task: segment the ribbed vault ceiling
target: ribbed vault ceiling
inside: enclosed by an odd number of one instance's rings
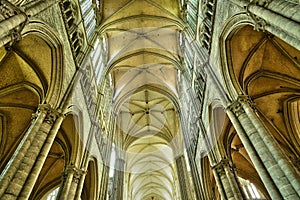
[[[117,135],[119,147],[126,150],[125,179],[127,183],[123,186],[128,199],[175,199],[177,194],[175,189],[176,171],[173,164],[174,158],[174,153],[172,146],[179,144],[181,136],[177,109],[175,105],[178,97],[178,76],[180,68],[180,52],[178,40],[180,31],[183,27],[180,18],[180,2],[168,0],[121,0],[117,1],[105,0],[103,6],[103,20],[100,31],[107,40],[108,52],[107,77],[111,81],[113,92],[113,101],[115,109],[117,127],[115,132]]]

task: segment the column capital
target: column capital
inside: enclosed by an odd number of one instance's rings
[[[236,101],[243,102],[252,103],[253,102],[250,96],[249,98],[249,95],[238,95],[236,99]]]
[[[66,177],[70,174],[72,174],[73,175],[72,182],[76,182],[77,184],[79,182],[81,177],[85,174],[86,174],[86,171],[79,168],[74,165],[69,165],[69,167],[68,165],[63,173],[63,176]]]
[[[233,102],[225,109],[232,111],[234,114],[235,115],[238,117],[243,114],[245,113],[245,112],[242,106],[240,101],[237,100]]]
[[[1,0],[0,3],[0,15],[1,15],[5,18],[4,23],[6,19],[7,20],[14,24],[17,20],[15,19],[18,19],[22,21],[18,24],[17,22],[14,27],[7,27],[7,29],[6,31],[11,38],[10,40],[13,41],[17,41],[21,39],[22,35],[21,33],[26,24],[27,22],[28,24],[28,15],[27,15],[22,7],[19,7],[10,2],[6,0]],[[10,20],[13,19],[14,21]]]
[[[175,161],[182,159],[185,159],[185,157],[183,153],[179,154],[175,156]]]
[[[224,158],[214,165],[212,167],[213,170],[217,170],[215,171],[219,174],[225,174],[225,168],[229,168],[231,172],[232,170],[233,172],[234,166],[233,168],[232,163],[228,158]]]
[[[59,117],[63,116],[62,111],[60,109],[56,109],[52,108],[50,104],[40,104],[38,107],[37,112],[33,114],[32,115],[32,119],[36,119],[40,113],[45,113],[46,115],[44,122],[45,122],[52,125],[58,117]]]
[[[70,173],[82,175],[86,173],[86,171],[77,167],[76,166],[72,164],[72,165],[67,166],[65,170],[65,173]]]
[[[273,1],[271,0],[251,0],[250,3],[260,6],[266,7],[266,5],[267,7],[269,3]]]
[[[24,13],[24,10],[21,8],[17,6],[16,6],[10,2],[6,0],[1,0],[0,5],[0,14],[6,19],[7,19],[17,14]]]
[[[247,12],[249,16],[250,16],[254,23],[254,30],[258,31],[262,30],[261,31],[265,32],[265,28],[267,24],[266,20],[252,13],[249,9],[250,6],[254,5],[258,6],[267,7],[268,5],[272,0],[251,0],[249,4],[246,7]]]
[[[243,106],[243,104],[246,104],[250,106],[255,112],[256,110],[256,105],[251,98],[247,95],[239,95],[236,100],[231,103],[226,109],[227,109],[233,112],[237,117],[244,113],[245,113]]]
[[[6,19],[15,15],[15,10],[13,5],[9,2],[5,0],[4,0],[0,2],[0,13],[5,19],[6,17]]]
[[[250,106],[255,112],[256,110],[256,105],[254,101],[252,100],[250,96],[246,95],[240,95],[237,97],[237,101],[238,101],[242,104],[246,104]]]

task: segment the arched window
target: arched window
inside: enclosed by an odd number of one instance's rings
[[[239,181],[241,185],[245,195],[247,199],[256,200],[263,200],[265,199],[261,193],[256,187],[255,185],[248,180],[243,179],[239,177]]]
[[[104,69],[106,53],[106,42],[105,38],[100,39],[98,38],[97,38],[93,46],[94,48],[93,53],[92,51],[91,56],[94,72],[95,76],[96,84],[98,84],[102,75],[103,69]]]
[[[48,200],[55,200],[58,194],[59,188],[58,186],[56,189],[55,189],[47,195],[45,199]]]
[[[84,24],[86,31],[87,37],[90,38],[95,29],[96,25],[96,17],[94,8],[92,0],[80,0],[80,5],[83,18],[84,22]]]
[[[189,2],[188,0],[187,7],[187,22],[191,28],[194,34],[196,33],[197,25],[198,13],[197,15],[198,8],[198,4],[199,4],[198,0],[190,0]]]

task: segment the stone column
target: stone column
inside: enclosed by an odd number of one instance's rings
[[[227,114],[250,157],[268,192],[272,199],[299,199],[300,197],[299,176],[295,170],[287,160],[280,150],[278,145],[275,140],[266,129],[253,110],[253,103],[250,107],[248,96],[245,101],[245,96],[240,96],[237,100],[230,104],[229,97],[227,95],[218,79],[208,63],[205,68],[212,81],[213,85],[218,91],[223,104],[229,105],[226,109]],[[276,160],[273,156],[274,152],[276,155]],[[284,166],[288,167],[285,170]]]
[[[85,181],[86,176],[86,172],[88,172],[83,170],[84,173],[82,173],[80,178],[79,181],[76,191],[76,193],[74,199],[75,200],[81,200],[81,196],[83,189]]]
[[[71,166],[67,166],[63,174],[63,180],[62,185],[58,194],[58,198],[57,199],[63,200],[67,200],[74,199],[76,194],[77,188],[79,183],[82,178],[83,176],[84,178],[85,171],[80,169],[73,165],[69,165]]]
[[[299,9],[299,5],[296,4],[287,0],[251,0],[253,1],[245,0],[229,0],[233,3],[245,9],[252,19],[254,24],[254,28],[257,30],[261,29],[264,31],[266,30],[279,37],[286,42],[295,47],[299,49],[300,47],[300,37],[299,35],[300,29],[299,22],[300,24],[299,17],[300,16],[296,10]]]
[[[226,92],[224,91],[223,87],[214,73],[209,64],[208,63],[205,67],[206,72],[212,81],[212,86],[217,90],[220,95],[220,98],[223,104],[228,107],[226,108],[226,112],[244,146],[252,161],[267,190],[270,195],[272,199],[283,199],[277,187],[271,177],[269,173],[264,165],[263,160],[259,157],[255,147],[252,141],[259,141],[259,139],[255,140],[255,138],[250,139],[249,134],[251,135],[251,132],[246,133],[246,129],[242,125],[241,119],[237,119],[239,115],[244,113],[240,104],[237,102],[230,103],[229,97],[228,97]],[[202,131],[205,130],[204,126],[200,123]],[[247,119],[245,119],[244,126],[247,124]],[[230,1],[236,1],[232,0]]]
[[[18,7],[7,1],[4,0],[0,2],[0,12],[6,19],[0,22],[0,38],[1,38],[9,33],[10,31],[19,26],[27,21],[27,15],[18,8]]]
[[[90,154],[92,151],[92,140],[96,139],[95,138],[95,133],[97,133],[100,129],[99,130],[99,126],[96,121],[91,120],[92,124],[89,131],[87,142],[85,148],[83,157],[82,162],[81,168],[82,170],[87,172],[90,162],[89,158],[91,154]],[[86,175],[86,173],[83,173],[78,184],[78,185],[75,197],[74,199],[76,200],[80,200],[85,181]],[[93,195],[97,196],[100,194],[96,193]],[[98,188],[98,184],[93,187]],[[97,170],[96,168],[95,170]]]
[[[200,120],[199,119],[200,130],[200,134],[199,136],[202,141],[203,141],[204,148],[206,149],[210,166],[213,166],[215,162],[216,164],[214,153],[212,152],[212,148],[210,143],[208,139],[207,140],[207,135],[206,130],[202,121]],[[219,193],[220,193],[221,199],[226,199],[226,196],[225,191],[220,178],[219,177],[219,173],[218,175],[217,170],[213,170],[213,173]]]
[[[118,200],[123,199],[123,190],[124,178],[125,172],[124,174],[125,166],[125,161],[123,157],[118,157],[116,161],[115,170],[113,186],[111,200]]]
[[[214,174],[216,179],[220,179],[215,181],[222,185],[218,185],[219,188],[220,186],[219,190],[223,190],[224,194],[221,193],[221,197],[224,199],[228,200],[243,199],[237,183],[236,180],[233,175],[232,167],[231,167],[228,159],[223,159],[212,167]]]
[[[199,177],[199,173],[197,167],[197,166],[194,159],[192,158],[190,159],[189,160],[191,170],[191,174],[193,181],[195,192],[196,196],[198,200],[204,199],[203,190],[201,186],[201,182]]]
[[[47,136],[46,141],[45,141],[41,150],[38,157],[37,158],[33,168],[30,173],[23,187],[21,194],[20,194],[18,199],[22,199],[26,200],[28,199],[35,184],[41,171],[45,161],[51,148],[57,134],[59,130],[64,119],[64,115],[60,113],[56,112],[58,113],[52,113],[58,116],[50,131]]]
[[[225,200],[226,199],[242,199],[242,195],[237,182],[233,174],[233,168],[231,167],[228,159],[218,159],[212,147],[212,146],[207,138],[207,134],[204,125],[202,121],[199,121],[201,131],[200,132],[200,138],[204,141],[203,143],[207,152],[209,162],[212,168],[215,179],[221,198]]]
[[[253,109],[253,105],[249,104],[249,100],[247,96],[240,96],[237,101],[236,101],[231,105],[228,108],[234,115],[238,121],[232,124],[237,127],[237,132],[242,140],[243,144],[246,143],[245,147],[247,151],[249,150],[249,155],[254,162],[255,166],[258,165],[257,171],[261,176],[261,174],[265,175],[264,170],[265,169],[276,186],[277,189],[268,187],[269,178],[266,183],[262,175],[262,180],[265,184],[272,199],[296,199],[300,198],[300,183],[299,176],[295,170],[281,151],[278,145],[275,140],[261,122]],[[262,163],[257,163],[258,159],[255,157],[258,156]],[[234,118],[229,112],[229,117],[234,119]],[[253,151],[252,146],[256,152],[252,153]],[[247,145],[250,141],[251,146]],[[263,164],[263,168],[259,165]],[[246,131],[241,131],[241,128]],[[263,171],[259,171],[262,169]]]
[[[2,0],[1,2],[0,0],[0,10],[1,14],[5,16],[6,19],[0,22],[0,47],[5,44],[16,38],[16,34],[20,35],[22,30],[30,17],[35,15],[41,12],[56,3],[58,2],[53,0],[45,1],[39,1],[35,4],[27,8],[26,9],[25,11],[17,6],[8,1],[6,1]],[[9,40],[9,37],[6,36],[11,36]],[[18,38],[19,40],[19,36],[17,36]]]
[[[182,113],[180,115],[180,121],[182,129],[183,141],[186,148],[187,156],[190,166],[191,170],[192,182],[196,197],[197,200],[201,200],[204,199],[204,192],[202,187],[201,186],[201,182],[195,159],[196,142],[197,140],[194,127],[190,127],[192,126],[196,126],[196,123],[190,125],[183,119],[187,117]],[[173,150],[175,154],[179,155],[183,153],[182,151],[184,148],[181,143],[183,142],[176,140],[182,138],[180,137],[172,139],[175,143],[173,147]],[[198,130],[197,128],[196,131]]]
[[[184,200],[189,200],[193,199],[192,197],[192,193],[190,184],[189,177],[187,169],[186,162],[184,156],[185,155],[181,155],[175,158],[177,171],[179,183],[180,185],[181,199]]]
[[[227,110],[227,113],[230,119],[230,120],[239,136],[243,144],[246,149],[249,156],[250,156],[251,160],[254,165],[266,188],[269,193],[273,199],[278,199],[282,198],[277,188],[269,174],[266,169],[262,161],[257,154],[257,153],[253,145],[242,127],[234,114],[229,110]]]
[[[222,200],[226,200],[226,195],[227,197],[226,192],[224,186],[223,187],[223,182],[221,180],[219,172],[216,170],[211,170],[213,171],[213,175],[215,179],[218,190],[220,194],[220,196]]]
[[[108,195],[108,186],[110,177],[109,176],[111,155],[112,149],[113,148],[112,144],[113,143],[108,140],[111,139],[112,141],[113,132],[114,132],[113,130],[108,132],[109,134],[106,138],[102,138],[100,141],[100,145],[102,149],[100,151],[103,161],[103,169],[101,179],[100,194],[100,198],[98,199],[102,199],[106,200]]]
[[[109,167],[105,165],[104,164],[101,178],[100,192],[98,193],[100,193],[99,197],[100,195],[99,199],[103,199],[106,200],[107,198],[108,189],[109,173]]]
[[[27,131],[23,139],[19,145],[11,159],[2,173],[0,177],[0,199],[11,199],[24,198],[29,196],[30,194],[38,175],[50,149],[59,127],[62,120],[61,117],[57,117],[61,114],[59,112],[51,108],[51,106],[47,104],[44,104],[39,106],[37,113],[34,116],[31,127]],[[19,196],[22,190],[22,196]],[[51,132],[52,128],[54,130]]]
[[[224,163],[223,165],[224,171],[226,175],[226,177],[229,183],[231,190],[233,193],[234,199],[243,199],[243,197],[241,189],[237,179],[236,178],[234,168],[230,162],[226,159],[225,159],[220,162]]]

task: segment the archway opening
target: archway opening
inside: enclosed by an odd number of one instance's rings
[[[294,99],[299,99],[300,73],[300,51],[286,43],[279,38],[267,32],[255,32],[251,26],[243,26],[238,29],[227,38],[226,43],[227,59],[230,77],[229,77],[238,93],[248,95],[252,100],[261,120],[267,128],[294,165],[299,170],[299,142],[300,134],[294,127],[299,125],[298,117],[295,117],[298,112],[289,102],[295,102]],[[298,105],[297,103],[292,105]]]

